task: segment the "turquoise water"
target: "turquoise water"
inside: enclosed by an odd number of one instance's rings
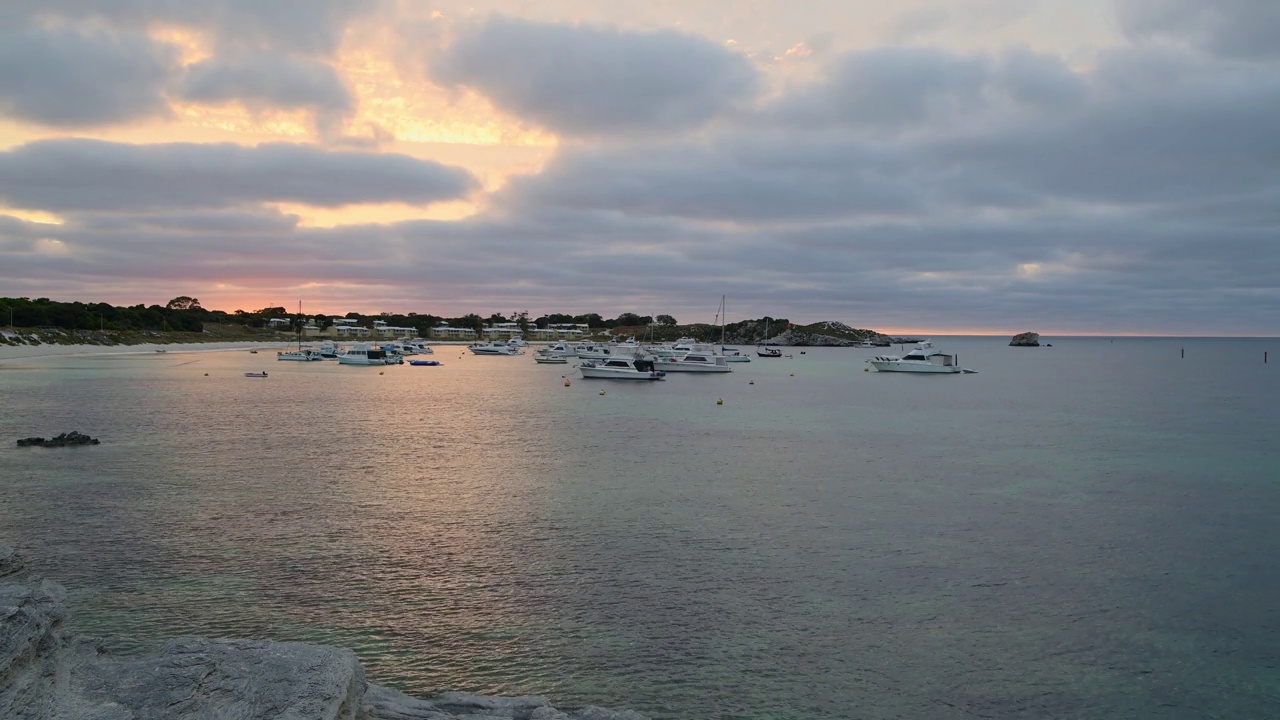
[[[71,588],[72,626],[123,653],[151,651],[175,635],[246,636],[339,643],[356,649],[375,679],[415,693],[446,689],[547,696],[557,703],[630,707],[660,718],[1266,717],[1280,714],[1280,525],[1280,370],[1276,340],[1051,338],[1054,348],[1008,348],[1004,338],[935,338],[979,374],[939,377],[863,372],[872,349],[791,349],[792,358],[753,361],[724,376],[672,375],[663,383],[629,385],[570,376],[573,367],[535,365],[529,357],[475,357],[441,347],[442,367],[352,368],[329,363],[286,363],[246,352],[141,354],[0,362],[0,538],[20,547],[36,568]],[[57,450],[13,447],[13,439],[72,429],[102,438],[101,446]]]

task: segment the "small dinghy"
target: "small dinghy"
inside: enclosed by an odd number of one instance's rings
[[[264,371],[265,372],[245,372],[244,375],[245,377],[256,378],[264,378],[268,377],[268,373]]]
[[[438,366],[443,364],[439,361],[429,360],[410,360],[407,364],[414,366]]]

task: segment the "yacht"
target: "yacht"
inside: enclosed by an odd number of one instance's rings
[[[403,356],[409,356],[418,354],[418,350],[409,344],[401,342],[392,342],[394,343],[384,344],[383,348],[390,354],[395,354]]]
[[[366,343],[360,343],[340,354],[338,360],[340,364],[349,365],[383,365],[403,362],[402,358],[389,356],[384,349],[372,346]]]
[[[720,354],[724,356],[726,362],[751,362],[751,357],[740,350],[736,348],[730,348],[721,346]]]
[[[943,353],[934,348],[930,341],[922,341],[903,356],[878,356],[866,361],[879,372],[944,373],[949,374],[976,372],[961,367],[958,363],[958,356],[951,354]]]
[[[591,360],[584,361],[578,368],[584,378],[595,378],[654,381],[664,379],[665,373],[656,369],[654,361],[647,359],[640,359],[633,356],[626,357],[618,356],[605,359]]]
[[[758,346],[756,349],[757,356],[763,358],[782,358],[782,353],[779,348],[766,346]]]
[[[705,350],[696,350],[674,357],[658,358],[655,363],[658,369],[668,372],[708,372],[725,373],[733,371],[725,357]]]
[[[474,355],[518,355],[523,354],[523,350],[519,347],[503,343],[488,342],[486,343],[476,343],[467,347]]]
[[[433,350],[427,345],[427,341],[419,338],[404,341],[403,344],[411,348],[418,354],[433,354]]]
[[[578,350],[577,357],[586,360],[596,360],[609,359],[617,357],[626,358],[633,358],[640,349],[638,345],[610,344],[608,345],[590,345],[584,346]]]
[[[277,360],[298,361],[319,361],[324,359],[319,352],[309,349],[299,349],[292,351],[282,351],[277,353]]]
[[[320,355],[322,359],[337,359],[341,351],[339,347],[333,341],[326,341],[315,351]]]

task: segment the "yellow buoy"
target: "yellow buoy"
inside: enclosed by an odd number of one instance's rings
[[[724,403],[723,399],[722,398],[718,398],[716,402],[717,405],[723,405]]]
[[[599,395],[603,396],[604,395],[607,393],[603,390],[601,390],[600,392],[599,390]]]

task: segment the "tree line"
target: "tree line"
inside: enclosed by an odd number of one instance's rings
[[[206,323],[238,325],[255,328],[266,328],[271,319],[289,319],[288,331],[297,332],[308,319],[326,328],[334,324],[331,316],[303,316],[281,307],[271,307],[248,311],[238,309],[232,312],[205,309],[196,297],[179,296],[162,305],[115,306],[104,303],[62,302],[46,298],[0,297],[0,324],[21,328],[56,328],[66,330],[140,331],[170,331],[201,332]],[[496,324],[514,322],[524,330],[547,327],[553,324],[583,324],[594,330],[655,325],[675,328],[677,321],[670,315],[644,316],[633,313],[622,313],[617,318],[607,319],[596,313],[574,315],[553,313],[533,318],[525,310],[506,314],[494,313],[486,317],[473,313],[458,317],[447,317],[426,313],[364,315],[352,312],[342,317],[355,320],[361,325],[370,326],[374,320],[382,320],[393,326],[416,328],[423,336],[442,322],[454,327],[471,328],[478,331]]]

